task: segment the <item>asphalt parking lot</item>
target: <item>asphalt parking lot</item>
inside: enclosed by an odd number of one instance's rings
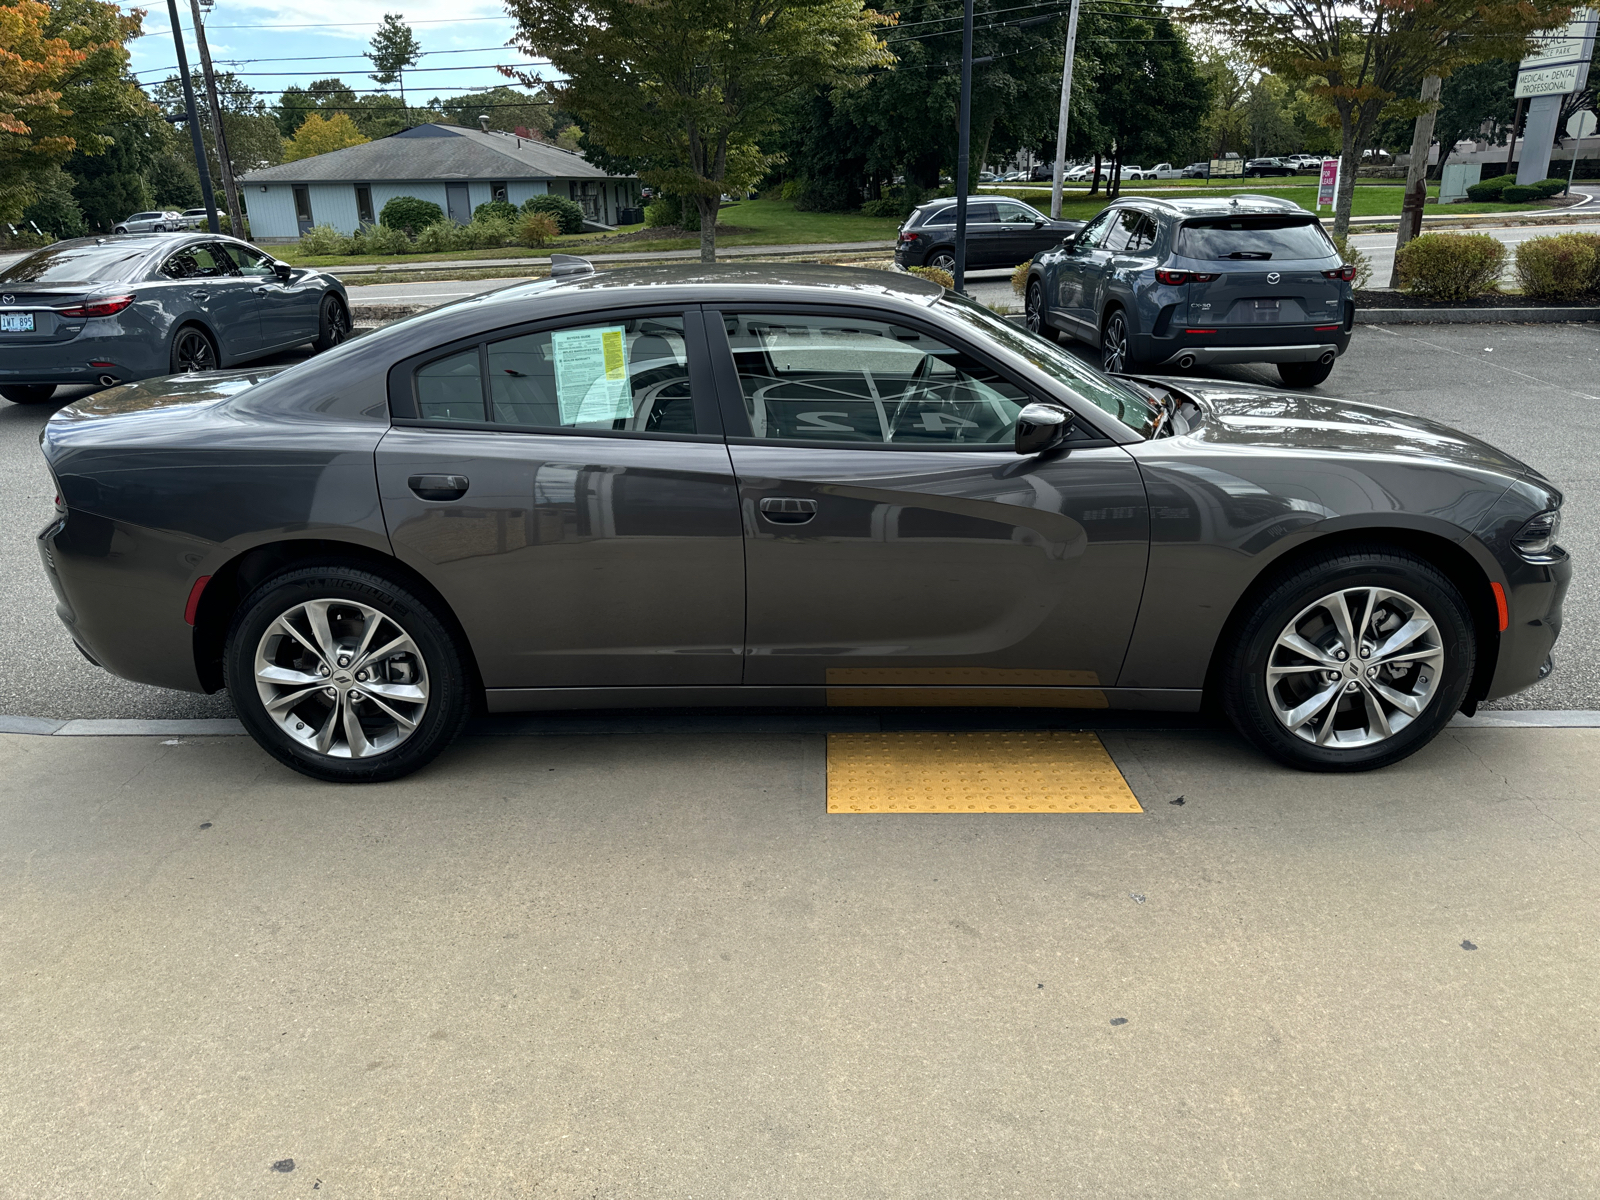
[[[1320,393],[1384,405],[1439,419],[1502,446],[1542,471],[1567,494],[1562,540],[1575,557],[1575,572],[1553,676],[1526,692],[1499,702],[1499,707],[1600,710],[1600,593],[1594,567],[1600,555],[1600,472],[1591,437],[1600,385],[1600,324],[1505,325],[1364,326]],[[52,490],[37,449],[38,434],[54,405],[27,407],[0,403],[0,509],[9,517],[0,536],[0,714],[56,718],[182,718],[231,716],[227,698],[164,691],[116,679],[83,660],[58,625],[51,593],[37,558],[35,535],[50,519]],[[1276,371],[1269,366],[1217,367],[1214,376],[1277,385]]]

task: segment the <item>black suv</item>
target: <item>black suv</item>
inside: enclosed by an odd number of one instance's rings
[[[1190,367],[1218,363],[1271,362],[1291,388],[1321,384],[1349,343],[1354,321],[1353,266],[1345,263],[1315,215],[1288,201],[1254,194],[1227,198],[1132,198],[1115,201],[1060,247],[1037,255],[1030,267],[1024,308],[1029,329],[1053,339],[1059,331],[1100,346],[1107,371],[1132,371],[1144,366]]]
[[[1020,201],[1003,197],[968,198],[967,214],[966,268],[1014,267],[1084,228],[1084,221],[1052,220]],[[953,272],[956,206],[954,199],[940,199],[915,208],[898,232],[894,259],[901,267],[930,266]]]

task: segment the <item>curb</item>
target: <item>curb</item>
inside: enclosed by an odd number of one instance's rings
[[[824,710],[815,713],[770,715],[759,712],[707,717],[667,713],[610,720],[592,718],[559,720],[527,714],[473,721],[466,730],[466,736],[524,736],[683,733],[749,733],[772,734],[823,733],[844,728],[852,730],[879,725],[879,718]],[[0,734],[70,737],[181,736],[244,736],[246,731],[238,719],[143,720],[139,719],[52,719],[0,715]],[[1498,728],[1600,728],[1600,710],[1480,710],[1474,718],[1456,715],[1447,728],[1464,731]],[[1157,714],[1131,714],[1121,726],[1096,720],[1085,728],[1193,729],[1193,716],[1184,724],[1163,725],[1151,721]]]
[[[1523,308],[1506,307],[1492,308],[1462,308],[1356,309],[1355,320],[1357,324],[1537,323],[1588,322],[1600,321],[1600,306]]]
[[[359,264],[315,268],[320,272],[335,276],[377,274],[403,274],[407,272],[462,269],[475,270],[521,267],[548,272],[550,265],[549,257],[518,257],[520,258]],[[893,241],[842,243],[809,243],[788,245],[719,247],[717,253],[719,263],[725,258],[758,257],[766,258],[877,251],[892,254]],[[648,263],[660,261],[698,261],[700,252],[697,248],[676,250],[628,252],[624,251],[598,252],[581,256],[593,263]]]

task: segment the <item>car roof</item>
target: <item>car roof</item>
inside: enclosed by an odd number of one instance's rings
[[[1172,198],[1147,196],[1120,198],[1107,207],[1125,207],[1148,206],[1160,209],[1180,218],[1250,214],[1294,214],[1315,215],[1296,203],[1278,197],[1256,194],[1241,194],[1231,197],[1190,197]]]
[[[945,292],[942,285],[907,273],[813,264],[764,262],[627,267],[517,285],[457,303],[464,304],[491,297],[508,301],[552,293],[639,292],[638,301],[666,298],[665,292],[678,302],[760,302],[805,300],[807,291],[816,299],[838,300],[841,293],[903,300],[926,307]],[[790,289],[789,294],[777,298],[772,292],[775,287]],[[620,296],[616,299],[626,302],[635,298]]]

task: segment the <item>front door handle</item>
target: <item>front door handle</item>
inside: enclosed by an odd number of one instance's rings
[[[419,498],[429,501],[454,501],[465,495],[469,487],[469,478],[459,475],[420,474],[409,477],[408,486]]]
[[[187,294],[189,299],[198,301],[210,298],[210,293],[204,290],[194,290]]]
[[[808,522],[816,516],[817,506],[816,501],[808,499],[783,497],[765,497],[760,502],[760,511],[769,522],[781,524],[800,524]]]

